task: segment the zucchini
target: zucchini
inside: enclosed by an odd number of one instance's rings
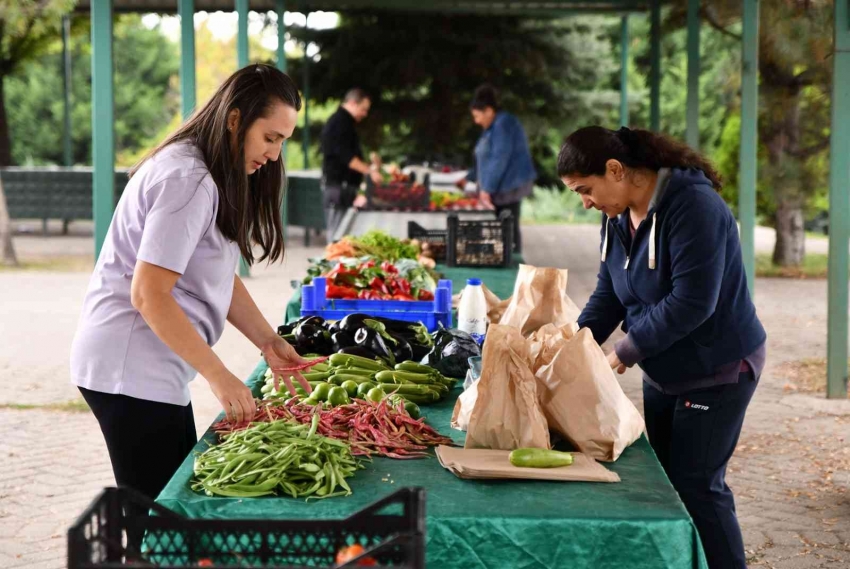
[[[521,448],[512,451],[509,456],[511,464],[518,467],[541,468],[550,468],[568,466],[573,464],[573,456],[571,453],[539,448]]]

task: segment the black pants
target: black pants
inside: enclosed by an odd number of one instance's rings
[[[742,534],[737,520],[733,494],[725,481],[727,464],[735,449],[742,427],[746,410],[758,383],[751,372],[740,374],[738,383],[694,391],[681,395],[665,395],[647,383],[643,384],[644,406],[647,430],[651,445],[694,521],[702,541],[710,569],[746,569],[746,565]]]
[[[191,403],[185,407],[133,398],[128,396],[103,393],[80,388],[81,393],[97,419],[106,442],[115,478],[118,485],[131,487],[153,499],[157,497],[197,442],[193,412]]]
[[[502,211],[510,211],[513,219],[513,252],[517,253],[521,253],[522,248],[521,245],[520,220],[521,201],[513,203],[495,206],[496,217],[498,218]]]

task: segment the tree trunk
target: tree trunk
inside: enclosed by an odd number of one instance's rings
[[[13,231],[1,178],[0,180],[0,254],[0,264],[6,265],[17,266],[18,262],[16,255],[12,238]],[[0,73],[0,167],[11,165],[11,155],[9,131],[5,107],[5,101],[3,91],[3,77]]]
[[[805,238],[802,203],[798,200],[790,199],[785,199],[778,204],[775,216],[776,241],[773,256],[773,263],[778,266],[787,267],[791,266],[796,267],[802,265],[805,254]]]
[[[18,266],[18,261],[16,255],[12,238],[12,225],[3,188],[2,179],[0,179],[0,250],[3,254],[0,257],[0,264],[14,266]]]

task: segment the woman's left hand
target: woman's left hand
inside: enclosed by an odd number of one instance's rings
[[[620,361],[615,351],[612,351],[607,358],[610,365],[612,369],[616,370],[617,374],[624,374],[627,368],[627,366]]]
[[[309,361],[300,356],[290,344],[286,342],[283,338],[276,336],[274,340],[265,345],[262,350],[263,355],[266,362],[270,368],[281,368],[294,367],[305,364]],[[274,374],[274,387],[276,391],[279,389],[279,381],[282,378],[291,395],[295,395],[294,386],[290,377],[294,377],[309,394],[313,391],[309,383],[302,375],[299,371],[292,371],[282,375]]]

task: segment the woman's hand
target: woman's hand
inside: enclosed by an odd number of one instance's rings
[[[496,209],[492,202],[490,194],[484,191],[480,191],[478,195],[478,199],[489,209]]]
[[[619,374],[624,374],[627,368],[627,366],[620,361],[616,353],[616,351],[612,351],[607,358],[611,368]]]
[[[305,364],[309,361],[301,357],[290,344],[280,337],[275,334],[275,338],[262,347],[262,352],[265,360],[271,369],[294,367]],[[281,375],[274,373],[274,385],[276,392],[279,388],[279,380],[282,378],[290,394],[295,395],[295,389],[291,379],[291,376],[296,378],[303,388],[310,394],[312,390],[307,380],[297,371],[291,371]]]
[[[221,376],[207,379],[213,393],[219,401],[228,419],[239,423],[253,421],[257,406],[251,390],[232,373],[226,371]]]

